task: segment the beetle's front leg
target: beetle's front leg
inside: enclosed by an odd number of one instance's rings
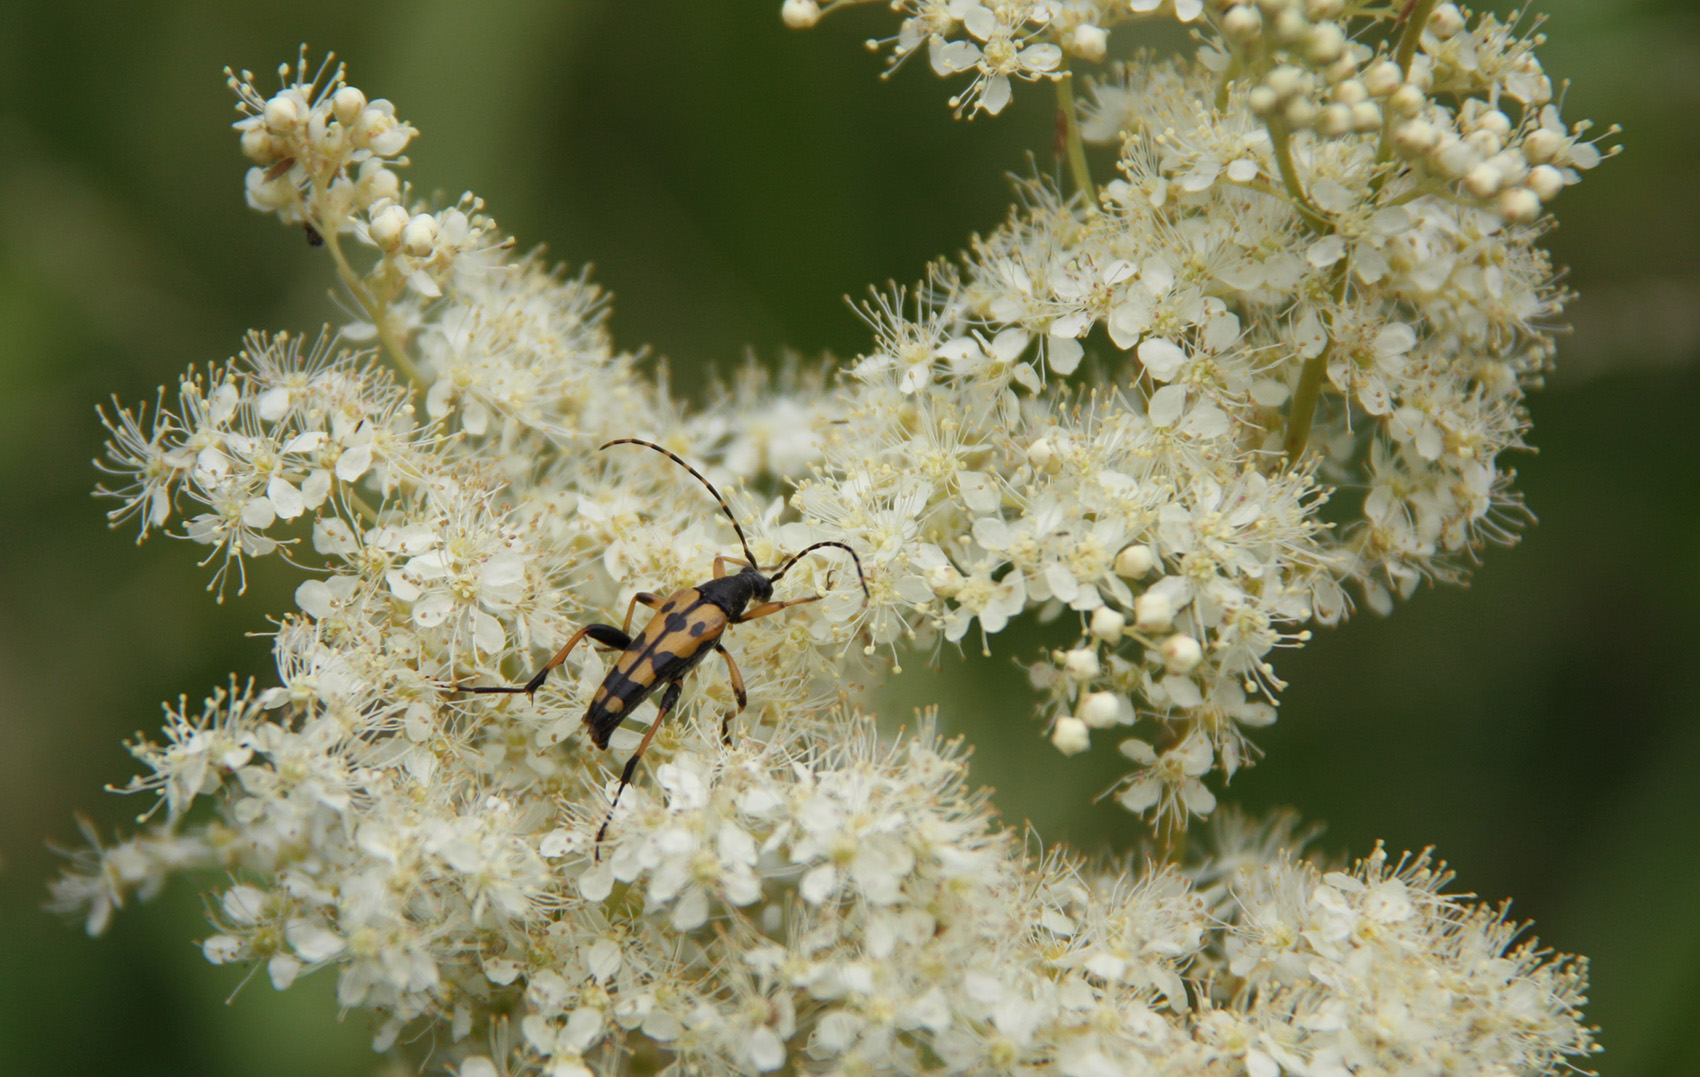
[[[727,564],[746,565],[751,563],[739,558],[729,558],[724,555],[716,555],[713,565],[713,579],[722,579],[727,575],[726,568]]]
[[[747,609],[734,623],[743,623],[771,615],[793,606],[820,601],[823,596],[815,595],[799,599],[783,601],[771,601],[758,604]]]
[[[510,694],[524,693],[531,697],[541,687],[550,671],[563,663],[577,644],[587,635],[595,641],[616,650],[623,650],[630,646],[631,638],[627,633],[610,625],[600,624],[588,624],[579,629],[555,655],[549,660],[529,682],[522,686],[472,687],[464,691],[483,694],[505,693]]]

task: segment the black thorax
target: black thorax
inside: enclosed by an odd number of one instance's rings
[[[729,621],[736,622],[752,601],[768,602],[772,595],[772,584],[766,576],[754,567],[746,566],[737,574],[707,581],[696,586],[703,600],[713,604],[725,612]]]

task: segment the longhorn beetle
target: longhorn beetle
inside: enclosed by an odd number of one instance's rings
[[[742,562],[717,554],[712,579],[663,597],[642,591],[633,596],[621,628],[605,624],[585,624],[564,645],[524,686],[473,687],[471,693],[535,693],[584,637],[621,652],[594,695],[584,717],[593,745],[606,750],[613,731],[649,696],[665,685],[656,716],[624,769],[608,813],[595,838],[599,850],[620,795],[630,783],[639,760],[681,696],[683,678],[712,651],[720,654],[726,662],[737,706],[722,719],[722,740],[730,742],[730,723],[748,704],[741,673],[719,639],[728,627],[770,615],[792,606],[818,601],[822,595],[784,601],[772,601],[773,587],[801,558],[818,549],[836,547],[850,553],[867,603],[869,593],[857,553],[845,543],[830,540],[811,544],[784,562],[770,577],[761,570],[730,507],[711,483],[681,457],[652,442],[624,437],[599,446],[598,452],[622,443],[643,446],[667,456],[703,484],[720,505],[738,537],[745,557]],[[628,633],[637,604],[657,611],[635,637]],[[736,574],[727,575],[727,562],[744,565]]]

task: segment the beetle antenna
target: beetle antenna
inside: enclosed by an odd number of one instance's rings
[[[823,541],[812,544],[793,556],[777,571],[769,579],[770,583],[775,583],[794,565],[803,557],[816,550],[825,547],[833,547],[841,549],[850,554],[857,570],[860,586],[864,593],[864,607],[870,599],[869,592],[859,558],[854,549],[845,543],[836,541]]]
[[[661,453],[686,470],[700,482],[717,501],[734,528],[749,564],[753,567],[759,567],[755,558],[749,547],[743,531],[727,503],[715,487],[695,468],[673,452],[655,443],[635,438],[622,438],[609,441],[598,447],[598,452],[619,444],[632,444],[646,447]]]

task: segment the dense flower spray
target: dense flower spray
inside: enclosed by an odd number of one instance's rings
[[[1251,822],[1217,806],[1215,788],[1251,758],[1248,731],[1275,721],[1279,681],[1270,654],[1363,603],[1384,613],[1424,579],[1454,580],[1484,543],[1511,538],[1522,512],[1503,458],[1526,431],[1521,395],[1543,372],[1564,296],[1538,246],[1549,203],[1601,157],[1584,124],[1564,125],[1529,27],[1423,0],[1391,8],[1341,0],[894,0],[893,65],[924,49],[959,114],[999,113],[1021,83],[1054,85],[1072,189],[1031,181],[1004,225],[913,287],[877,293],[862,307],[873,343],[834,376],[747,374],[706,408],[679,403],[612,341],[598,287],[512,251],[476,197],[433,209],[399,178],[415,129],[326,66],[286,65],[276,93],[233,73],[249,201],[324,245],[358,318],[318,337],[253,333],[233,360],[185,375],[172,402],[107,415],[113,517],[200,543],[221,595],[259,555],[285,558],[303,578],[276,631],[277,681],[169,709],[161,738],[131,744],[154,807],[138,835],[80,852],[54,894],[99,932],[117,907],[180,871],[220,871],[207,959],[261,968],[279,990],[315,967],[336,967],[340,1004],[373,1013],[379,1050],[439,1026],[432,1063],[466,1076],[597,1071],[1334,1075],[1559,1073],[1596,1049],[1582,1016],[1584,965],[1521,943],[1504,913],[1453,896],[1429,855],[1316,864],[1292,819]],[[1023,616],[1057,618],[1057,645],[1031,667],[1046,732],[1067,755],[1111,739],[1132,765],[1115,799],[1169,831],[1214,813],[1212,840],[1189,860],[1100,863],[1014,835],[966,782],[962,749],[922,726],[893,737],[863,712],[861,687],[906,658],[971,639],[981,648]],[[532,698],[461,691],[522,680],[581,624],[619,621],[635,593],[695,585],[737,543],[700,488],[659,454],[596,449],[637,435],[700,463],[726,494],[763,566],[816,541],[857,549],[870,593],[832,556],[800,562],[781,589],[823,599],[734,629],[750,707],[724,744],[732,682],[703,666],[596,842],[647,707],[601,753],[578,734],[611,657],[584,646]],[[1076,96],[1075,79],[1136,19],[1174,17],[1201,30],[1196,57],[1108,67]],[[800,27],[851,1],[786,0],[781,16]],[[1109,146],[1116,178],[1095,184],[1088,144]]]

